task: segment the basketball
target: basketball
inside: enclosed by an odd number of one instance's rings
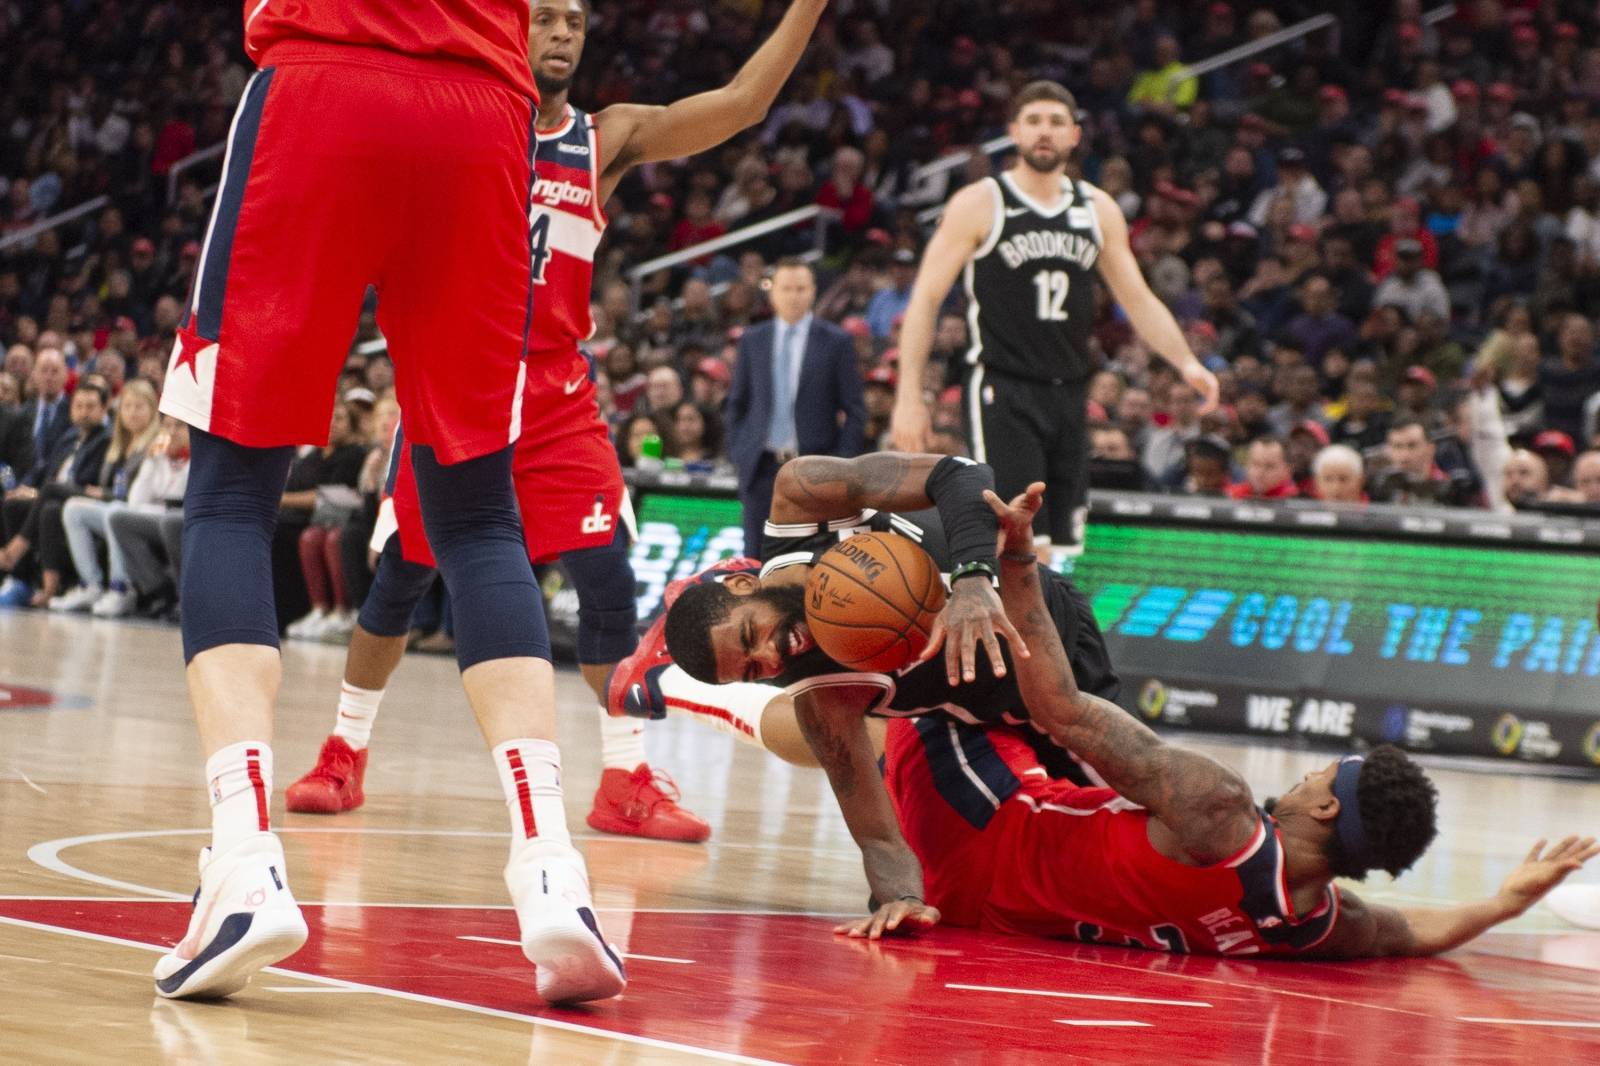
[[[813,567],[806,584],[806,615],[811,634],[822,651],[842,666],[873,672],[893,672],[915,659],[926,647],[934,622],[947,597],[939,568],[925,551],[908,537],[876,532],[855,535],[826,551]]]

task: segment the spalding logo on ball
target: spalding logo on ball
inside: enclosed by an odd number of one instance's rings
[[[902,535],[875,532],[855,535],[828,549],[813,566],[807,581],[805,602],[808,627],[819,648],[839,665],[875,672],[894,672],[920,656],[927,644],[931,630],[947,596],[939,567],[921,547]]]

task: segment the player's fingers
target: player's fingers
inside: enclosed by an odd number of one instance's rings
[[[1003,634],[1015,657],[1026,658],[1030,657],[1030,653],[1025,642],[1007,615],[1002,611],[995,620],[998,630]]]
[[[947,627],[944,643],[944,655],[948,682],[952,685],[959,683],[960,673],[960,640],[965,628],[958,628],[957,632],[953,634],[949,632]]]
[[[986,616],[974,623],[970,622],[962,628],[959,646],[959,658],[962,678],[966,681],[970,682],[976,679],[976,649],[979,639],[978,626],[989,627]]]
[[[1002,523],[1006,522],[1009,517],[1010,509],[992,490],[984,489],[982,495],[984,500]]]
[[[981,635],[982,641],[989,658],[993,674],[997,678],[1005,676],[1007,667],[1004,660],[994,626],[989,620],[985,620]]]
[[[1545,838],[1539,838],[1534,844],[1525,860],[1527,862],[1533,862],[1538,861],[1541,853],[1546,843]]]

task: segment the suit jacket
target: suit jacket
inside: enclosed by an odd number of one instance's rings
[[[63,393],[53,413],[47,420],[42,443],[35,442],[35,457],[48,454],[63,438],[71,435],[74,431],[71,421],[71,395]],[[22,406],[22,411],[28,431],[31,437],[38,414],[41,400],[37,397]]]
[[[813,317],[799,373],[794,416],[798,453],[854,457],[864,450],[865,409],[862,382],[852,341],[844,331],[832,323]],[[771,320],[750,327],[741,336],[728,404],[729,456],[738,470],[741,492],[749,487],[765,451],[773,412],[773,374],[776,327]]]
[[[35,463],[35,450],[32,432],[32,419],[26,416],[22,408],[0,407],[0,465],[9,466],[18,481],[25,478]]]
[[[70,482],[80,488],[98,484],[111,436],[110,430],[103,425],[92,432],[74,456],[69,474]],[[26,478],[26,483],[42,490],[52,479],[59,468],[73,452],[78,436],[75,431],[60,438],[47,456],[41,461],[37,462]]]

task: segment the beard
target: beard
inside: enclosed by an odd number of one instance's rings
[[[1054,172],[1062,167],[1066,158],[1066,154],[1053,148],[1043,147],[1037,147],[1022,154],[1022,160],[1029,167],[1039,173],[1046,174]]]
[[[570,89],[575,75],[575,71],[564,78],[556,78],[539,73],[535,73],[535,81],[541,100],[553,95],[563,93]]]
[[[752,594],[755,599],[773,609],[779,618],[778,629],[784,635],[779,644],[785,672],[807,652],[796,654],[791,647],[788,636],[796,627],[805,625],[804,587],[799,584],[768,588],[764,587]]]

